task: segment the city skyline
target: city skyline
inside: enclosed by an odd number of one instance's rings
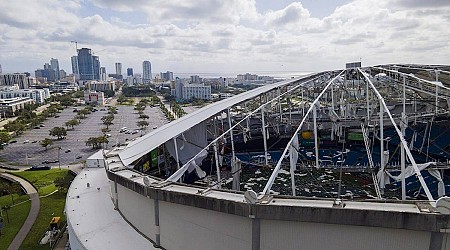
[[[450,2],[441,0],[426,1],[408,0],[342,0],[330,2],[322,0],[288,1],[251,0],[235,1],[167,1],[156,4],[142,0],[122,1],[91,0],[83,1],[43,1],[38,3],[28,0],[4,2],[0,11],[0,62],[4,73],[23,72],[32,72],[51,58],[59,59],[59,68],[71,73],[71,57],[75,55],[75,44],[69,42],[76,40],[79,48],[90,48],[100,59],[107,72],[114,72],[114,62],[121,62],[125,68],[142,69],[142,61],[151,61],[153,72],[207,73],[282,72],[317,71],[327,69],[343,68],[345,62],[362,60],[363,65],[387,63],[422,63],[445,64],[450,47],[446,39],[450,33],[443,24],[449,21]],[[19,12],[24,15],[12,15]]]

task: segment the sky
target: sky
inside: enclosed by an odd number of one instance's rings
[[[346,62],[361,61],[365,65],[396,63],[449,64],[450,46],[450,0],[309,0],[299,1],[277,0],[38,0],[2,1],[0,12],[0,63],[4,72],[33,72],[52,58],[58,58],[61,68],[71,73],[70,57],[75,55],[75,44],[70,42],[76,40],[79,48],[84,47],[91,48],[100,58],[101,66],[105,66],[108,73],[114,73],[114,62],[123,63],[123,72],[130,66],[136,72],[142,72],[142,61],[151,60],[153,73],[164,72],[227,75],[241,73],[309,72],[343,68]]]

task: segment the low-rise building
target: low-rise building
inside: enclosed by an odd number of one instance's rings
[[[48,88],[38,89],[20,89],[18,85],[15,85],[11,86],[0,86],[0,99],[8,99],[21,97],[22,98],[29,98],[33,100],[34,102],[39,103],[44,103],[46,99],[50,98],[50,92]]]
[[[8,117],[13,116],[14,112],[18,110],[23,109],[26,104],[31,104],[35,102],[31,99],[26,97],[17,97],[13,98],[5,99],[0,99],[0,108],[1,116],[4,117]]]
[[[49,86],[51,92],[59,92],[66,93],[74,91],[78,91],[79,89],[78,85],[68,82],[59,82]]]
[[[111,81],[89,81],[87,84],[87,89],[93,91],[106,91],[110,90],[111,91],[115,91],[115,82]]]
[[[104,93],[103,92],[89,91],[85,91],[84,94],[84,100],[86,104],[91,104],[104,105],[105,103]]]
[[[135,74],[132,76],[128,76],[127,79],[127,84],[130,86],[143,84],[143,79],[141,74]]]
[[[210,100],[211,98],[211,86],[206,86],[202,84],[186,84],[188,85],[183,85],[182,95],[183,99],[188,100],[197,99]]]
[[[211,98],[211,86],[206,86],[203,84],[190,84],[186,81],[184,79],[176,78],[175,84],[175,88],[171,90],[171,95],[180,100],[188,100],[197,99],[210,100]]]

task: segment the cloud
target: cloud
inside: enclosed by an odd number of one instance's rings
[[[203,21],[207,21],[215,23],[237,23],[242,19],[255,19],[257,16],[255,0],[198,0],[194,1],[178,0],[158,0],[154,1],[138,0],[92,0],[92,3],[101,8],[110,9],[117,11],[140,11],[146,14],[150,22],[167,22],[180,21],[189,23]]]
[[[355,60],[361,57],[374,62],[420,59],[435,62],[446,63],[450,49],[445,38],[450,37],[450,31],[444,24],[450,20],[448,1],[390,0],[354,0],[335,9],[333,13],[321,19],[311,17],[309,10],[299,2],[293,2],[277,10],[260,13],[256,10],[256,0],[153,0],[78,0],[66,1],[44,0],[19,0],[4,2],[0,11],[0,62],[4,69],[16,67],[17,72],[23,65],[39,67],[51,57],[58,57],[63,68],[70,69],[70,56],[74,54],[74,45],[69,42],[75,40],[79,41],[79,47],[89,47],[96,51],[107,49],[99,54],[102,64],[111,68],[117,60],[139,69],[143,59],[152,61],[155,70],[186,71],[203,68],[210,71],[248,71],[261,69],[300,70],[304,68],[318,70],[341,66],[348,60]],[[126,18],[135,13],[145,17],[139,22]],[[28,63],[17,64],[19,59],[28,60]],[[15,63],[15,67],[9,67],[5,62]],[[35,68],[26,68],[21,71],[33,71]],[[88,8],[90,13],[80,13]]]
[[[281,26],[289,24],[295,23],[306,20],[310,17],[310,14],[308,10],[304,8],[300,2],[294,2],[289,5],[285,8],[281,10],[268,12],[264,17],[266,23],[272,26]]]
[[[393,2],[395,3],[399,6],[401,6],[407,8],[439,8],[446,7],[450,6],[450,1],[446,0],[397,0]]]

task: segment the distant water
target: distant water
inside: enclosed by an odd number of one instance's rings
[[[203,78],[214,78],[225,77],[225,78],[229,77],[236,78],[238,74],[247,74],[245,73],[255,74],[261,76],[271,76],[277,78],[281,78],[285,79],[293,77],[299,77],[313,72],[291,71],[251,71],[249,72],[237,72],[239,73],[233,72],[185,72],[177,73],[179,72],[174,72],[174,77],[184,78],[188,78],[193,75],[197,75]]]

